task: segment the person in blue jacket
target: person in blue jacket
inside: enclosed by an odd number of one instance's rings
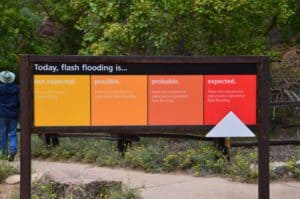
[[[0,149],[2,154],[8,157],[8,161],[13,161],[15,156],[17,152],[18,141],[17,134],[17,128],[19,116],[19,86],[15,82],[15,74],[9,71],[2,71],[0,74]]]

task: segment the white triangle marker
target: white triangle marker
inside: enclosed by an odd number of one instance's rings
[[[209,131],[209,133],[204,137],[255,137],[255,134],[238,118],[231,110],[214,128]]]

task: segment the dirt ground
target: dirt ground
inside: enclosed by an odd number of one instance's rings
[[[221,198],[228,199],[251,199],[258,198],[258,185],[235,182],[225,178],[213,177],[194,177],[190,175],[182,173],[171,173],[153,174],[119,168],[109,168],[99,167],[88,164],[81,164],[68,162],[66,163],[58,162],[38,161],[34,160],[32,163],[32,173],[45,173],[51,176],[56,180],[62,183],[70,183],[75,184],[80,183],[88,183],[97,180],[120,181],[132,187],[139,188],[144,199],[200,199],[217,199]],[[285,181],[273,182],[270,185],[270,199],[298,199],[300,194],[300,183],[292,180]],[[19,185],[10,185],[0,184],[0,199],[11,199],[9,198],[19,187]],[[17,164],[20,162],[14,162]]]
[[[0,184],[0,199],[9,199],[19,188],[19,184],[13,185],[4,184]]]
[[[258,197],[258,184],[248,184],[230,181],[229,179],[214,177],[194,177],[188,174],[176,173],[154,174],[119,168],[111,168],[97,167],[93,165],[73,163],[65,163],[41,161],[32,161],[32,167],[34,172],[43,173],[48,173],[58,181],[64,183],[87,183],[99,179],[111,181],[120,181],[130,186],[140,188],[141,194],[144,199],[217,199],[221,198],[226,199],[253,199]],[[275,182],[270,184],[270,199],[298,199],[300,194],[300,182],[292,181],[286,182]]]

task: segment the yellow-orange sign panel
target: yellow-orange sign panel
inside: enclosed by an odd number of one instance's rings
[[[34,126],[90,126],[90,76],[84,75],[34,75]]]
[[[91,80],[91,93],[92,125],[147,125],[147,75],[92,75]]]

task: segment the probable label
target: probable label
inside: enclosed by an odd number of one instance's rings
[[[163,75],[164,76],[156,75],[150,75],[148,79],[148,88],[149,86],[148,95],[148,117],[149,125],[169,125],[173,124],[178,125],[199,125],[203,124],[203,75],[175,75],[171,76]]]

